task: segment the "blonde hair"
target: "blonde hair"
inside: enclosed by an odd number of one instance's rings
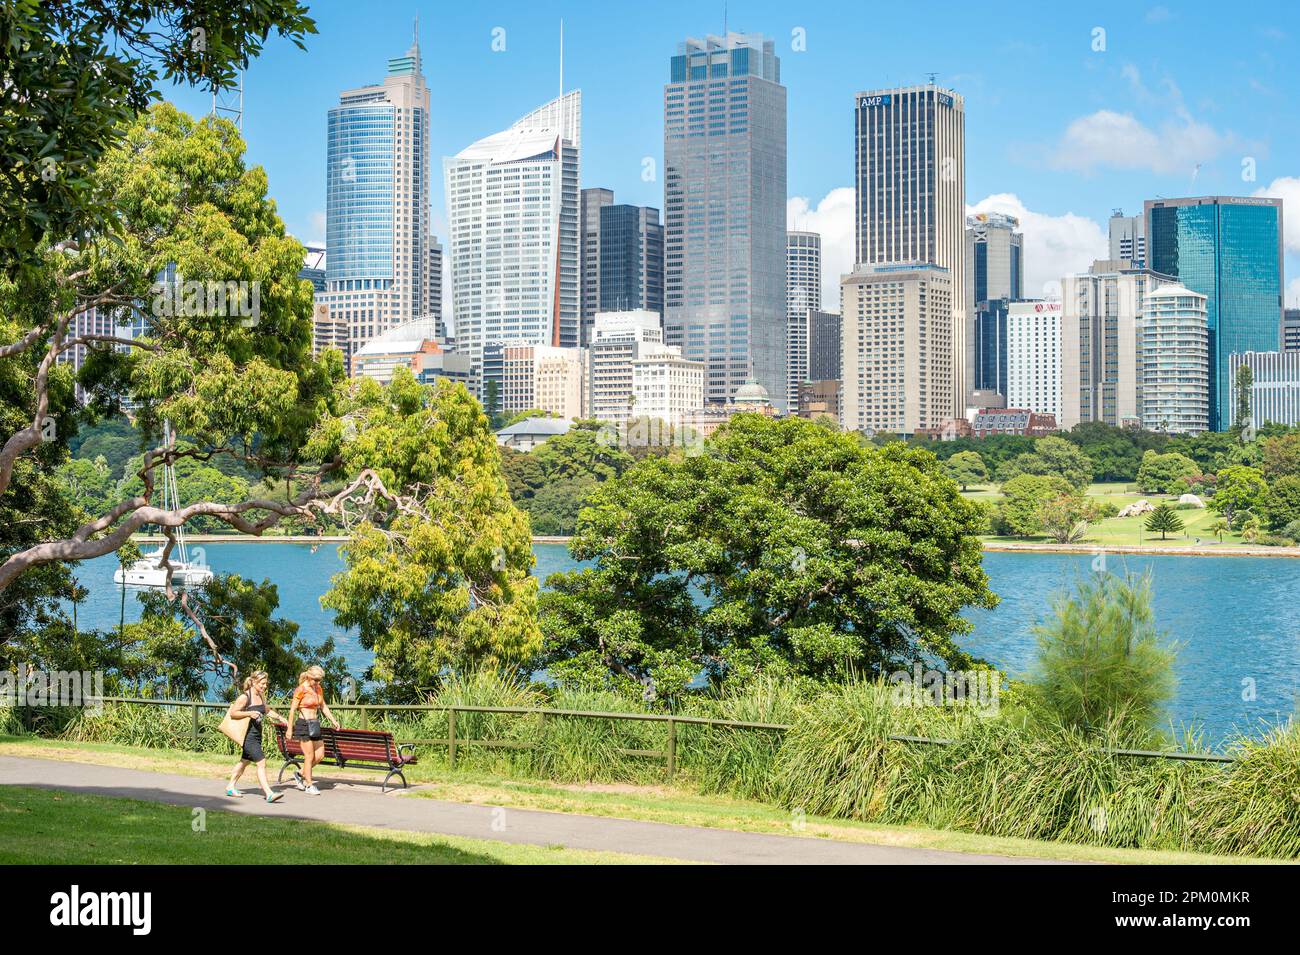
[[[267,672],[262,670],[256,670],[249,674],[242,683],[243,689],[246,692],[257,682],[264,679],[269,680]]]
[[[299,674],[298,681],[299,685],[305,683],[309,678],[314,679],[323,679],[325,675],[324,669],[318,665],[313,665],[306,670]]]

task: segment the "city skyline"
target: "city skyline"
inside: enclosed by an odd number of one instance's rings
[[[790,100],[788,228],[822,232],[826,243],[825,292],[836,294],[852,241],[852,146],[842,118],[856,90],[925,82],[929,70],[964,96],[967,114],[967,204],[976,211],[1003,211],[1021,218],[1026,236],[1026,294],[1041,294],[1041,284],[1106,257],[1107,221],[1114,207],[1133,215],[1149,197],[1207,194],[1253,194],[1270,188],[1300,201],[1300,120],[1284,92],[1300,71],[1284,45],[1296,35],[1285,3],[1260,3],[1249,20],[1223,19],[1209,2],[1165,10],[1158,5],[1097,4],[1082,17],[1015,2],[987,10],[953,8],[938,21],[897,8],[882,8],[863,29],[845,29],[841,4],[794,10],[775,3],[731,4],[729,26],[774,35]],[[312,3],[320,30],[304,52],[274,39],[245,75],[245,129],[251,161],[263,164],[288,229],[305,243],[324,242],[324,168],[313,158],[325,149],[325,113],[340,91],[373,81],[373,67],[409,45],[412,18],[421,16],[432,105],[431,152],[434,163],[510,122],[558,85],[559,20],[565,17],[565,87],[583,89],[589,130],[582,185],[612,187],[623,202],[662,208],[662,50],[684,37],[722,30],[722,6],[708,16],[682,2],[616,11],[579,3],[548,7],[503,2],[490,11],[432,10],[424,3],[400,1],[386,4]],[[1287,305],[1300,304],[1300,215],[1288,216]],[[1176,52],[1196,48],[1213,35],[1229,71],[1194,69]],[[164,87],[164,95],[193,114],[211,110],[209,94]],[[432,232],[446,234],[445,198],[434,189]],[[1242,181],[1242,159],[1255,160],[1255,181]],[[1105,30],[1105,50],[1093,51],[1097,26]],[[493,53],[494,29],[501,27],[505,50]],[[793,52],[794,30],[803,29],[803,52]],[[646,158],[653,160],[655,179],[644,179]]]

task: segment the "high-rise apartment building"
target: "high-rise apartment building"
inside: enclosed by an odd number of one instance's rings
[[[786,402],[785,333],[786,151],[786,94],[773,41],[757,34],[732,33],[684,41],[671,59],[669,80],[664,91],[665,208],[665,338],[682,349],[685,358],[706,364],[705,397],[711,403],[727,402],[752,374],[784,409]]]
[[[600,209],[599,288],[599,311],[622,311],[644,309],[662,315],[664,306],[664,231],[657,208],[613,203]]]
[[[1206,296],[1175,284],[1167,284],[1147,293],[1143,320],[1143,355],[1142,426],[1148,430],[1179,434],[1205,432],[1209,424],[1209,356]]]
[[[1115,209],[1109,221],[1109,259],[1113,261],[1129,261],[1141,267],[1146,265],[1147,251],[1144,215],[1124,216],[1122,209]]]
[[[920,429],[937,427],[952,417],[952,302],[955,290],[948,270],[930,263],[883,266],[860,266],[841,280],[842,316],[842,361],[841,424],[844,429],[871,433],[882,432],[910,435]]]
[[[448,256],[457,351],[470,356],[480,396],[486,395],[485,347],[493,343],[544,345],[576,349],[580,335],[579,160],[581,145],[581,93],[573,90],[541,107],[502,131],[484,138],[444,162],[450,232]]]
[[[587,188],[581,190],[580,207],[580,233],[581,251],[580,256],[581,290],[580,313],[580,343],[585,346],[590,340],[592,322],[596,313],[602,310],[600,289],[601,271],[601,208],[613,204],[614,194],[612,190],[605,188]]]
[[[1283,212],[1281,199],[1215,196],[1211,197],[1148,200],[1144,206],[1150,268],[1178,279],[1185,287],[1206,296],[1210,360],[1210,430],[1225,430],[1231,417],[1228,355],[1253,351],[1278,351],[1283,310]]]
[[[647,309],[615,312],[599,312],[594,318],[591,341],[587,349],[589,416],[598,420],[616,423],[639,414],[632,400],[632,362],[648,354],[648,350],[662,346],[661,316]]]
[[[1139,426],[1142,420],[1143,356],[1143,319],[1146,295],[1162,284],[1172,282],[1171,278],[1134,266],[1131,261],[1098,260],[1087,273],[1065,277],[1062,288],[1062,407],[1058,421],[1063,431],[1081,422],[1098,421],[1117,426]]]
[[[352,351],[388,329],[431,313],[434,295],[429,267],[434,240],[430,230],[429,141],[429,91],[423,75],[418,41],[404,56],[389,59],[387,75],[381,83],[342,92],[337,106],[329,110],[327,130],[325,290],[317,292],[317,301],[328,306],[331,314],[347,323]]]
[[[1007,390],[1004,394],[1008,408],[1029,410],[1036,413],[1052,415],[1059,420],[1062,402],[1061,349],[1061,323],[1062,307],[1059,301],[1037,301],[1010,302],[1007,307]]]
[[[964,238],[965,211],[964,106],[962,97],[951,90],[929,85],[859,92],[855,99],[855,132],[856,262],[860,265],[926,263],[945,268],[953,290],[949,333],[944,336],[951,348],[949,386],[942,389],[949,395],[951,406],[946,411],[950,416],[962,414],[970,384],[967,379],[968,341]]]

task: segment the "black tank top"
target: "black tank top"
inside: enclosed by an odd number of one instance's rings
[[[251,691],[245,693],[247,698],[247,702],[244,708],[247,711],[258,713],[259,715],[256,719],[255,725],[261,727],[261,717],[266,714],[267,709],[264,701],[255,705],[252,704],[253,696]]]

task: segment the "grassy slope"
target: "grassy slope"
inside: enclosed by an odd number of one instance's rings
[[[493,841],[215,812],[206,813],[204,831],[195,832],[190,808],[118,798],[85,795],[22,787],[0,787],[0,864],[365,864],[588,864],[645,863],[670,861],[622,854],[502,843]]]
[[[888,826],[814,817],[799,819],[780,807],[722,796],[707,796],[668,786],[576,786],[534,780],[520,781],[463,772],[454,773],[418,767],[421,786],[407,798],[424,797],[528,809],[575,813],[752,832],[825,838],[864,843],[1042,858],[1135,864],[1243,864],[1255,860],[1187,853],[1113,849],[900,826]],[[80,744],[30,738],[0,737],[0,755],[29,756],[114,765],[145,770],[173,772],[218,780],[229,769],[230,759],[218,755],[154,750],[108,744]],[[4,834],[3,814],[0,809],[0,839]],[[586,861],[556,858],[552,861]]]

